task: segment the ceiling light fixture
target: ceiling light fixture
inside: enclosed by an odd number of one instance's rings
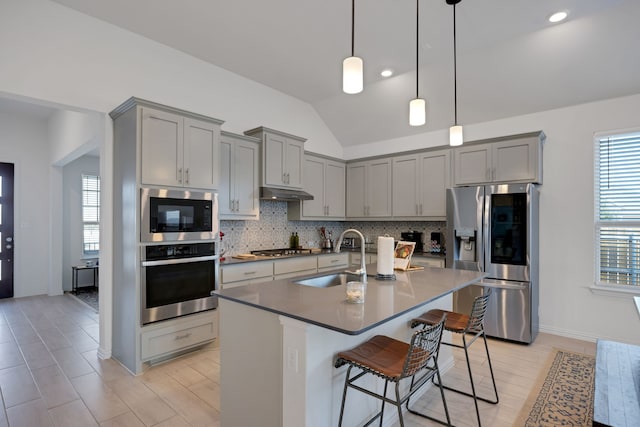
[[[549,16],[548,21],[552,23],[556,23],[560,22],[564,20],[568,17],[568,12],[564,11],[559,11]]]
[[[393,70],[389,69],[383,69],[380,74],[381,76],[386,78],[392,76],[393,74]]]
[[[426,124],[426,104],[424,99],[419,98],[419,46],[419,0],[416,0],[416,98],[411,100],[409,106],[409,122],[411,126],[420,126]]]
[[[360,93],[363,89],[363,63],[362,59],[354,55],[355,13],[355,0],[352,1],[351,50],[351,56],[343,60],[343,91],[348,94],[355,94]]]
[[[463,144],[463,130],[461,125],[458,125],[457,118],[457,51],[456,28],[456,4],[462,0],[446,0],[446,3],[453,6],[453,48],[454,70],[454,126],[450,126],[450,146],[458,146]]]

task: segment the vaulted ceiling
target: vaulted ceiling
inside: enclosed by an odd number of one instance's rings
[[[453,123],[453,9],[442,0],[420,0],[420,95],[427,100],[427,125],[412,128],[408,124],[408,101],[415,96],[415,0],[356,0],[355,54],[363,58],[365,66],[365,88],[361,94],[347,95],[341,92],[341,65],[351,48],[351,0],[109,0],[53,0],[61,4],[152,39],[310,103],[344,147],[447,128]],[[640,92],[640,24],[640,0],[462,0],[457,7],[459,122],[465,125]],[[547,16],[558,10],[568,10],[569,18],[561,24],[550,24]],[[395,74],[387,80],[378,74],[385,68],[392,68]]]

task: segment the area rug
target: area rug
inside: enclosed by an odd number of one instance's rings
[[[76,294],[70,293],[68,294],[76,298],[82,302],[88,305],[92,308],[97,312],[99,311],[99,293],[98,289],[83,289],[78,291]]]
[[[554,350],[537,380],[514,425],[526,427],[561,426],[592,426],[595,365],[595,357],[588,355],[561,350]]]

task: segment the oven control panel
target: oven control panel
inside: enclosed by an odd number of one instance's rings
[[[145,258],[147,261],[168,259],[210,256],[215,255],[215,242],[208,242],[206,243],[183,244],[167,245],[154,245],[145,247]]]

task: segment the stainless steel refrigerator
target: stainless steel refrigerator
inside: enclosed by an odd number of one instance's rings
[[[447,266],[452,268],[487,272],[489,276],[477,285],[472,285],[454,294],[454,311],[469,313],[473,299],[491,288],[492,292],[485,319],[485,332],[489,336],[525,343],[532,343],[538,333],[539,269],[538,259],[539,189],[533,184],[501,184],[447,189]]]

